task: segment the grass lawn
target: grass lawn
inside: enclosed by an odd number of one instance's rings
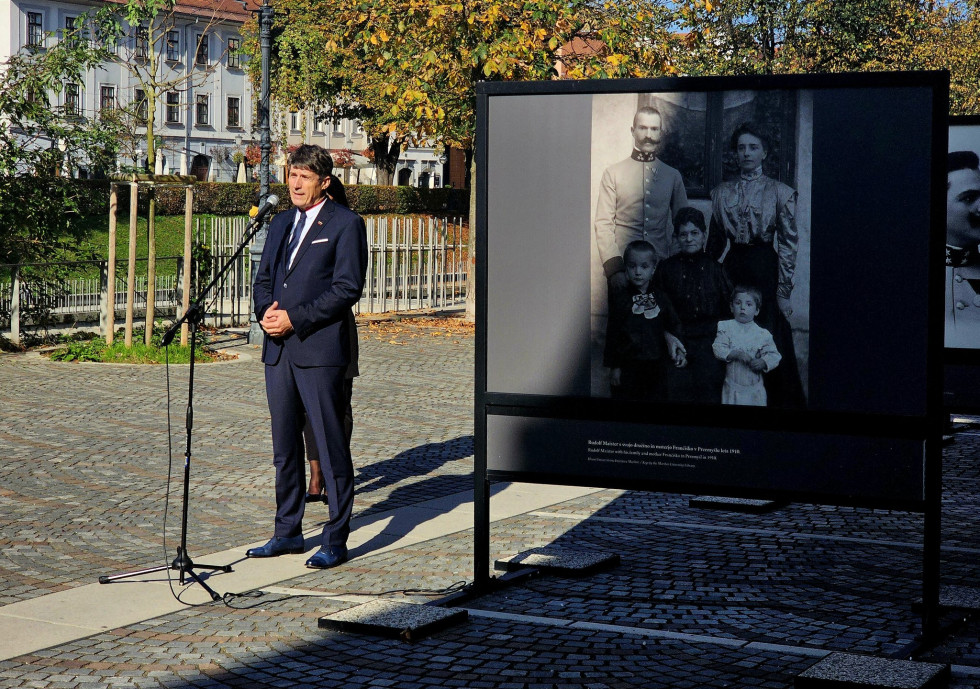
[[[182,257],[184,246],[184,215],[176,216],[157,216],[155,226],[156,257]],[[66,254],[74,253],[75,256],[87,258],[93,256],[98,260],[108,259],[109,223],[107,218],[91,219],[86,238],[73,247],[66,247]],[[125,275],[129,249],[129,218],[127,214],[117,219],[116,242],[116,275]],[[148,254],[147,218],[139,216],[137,226],[137,236],[136,251],[138,259],[146,259]],[[161,276],[177,274],[177,260],[157,260],[157,274]],[[82,265],[72,271],[70,277],[98,277],[98,267]],[[192,220],[192,232],[196,232],[198,222],[202,228],[207,228],[209,215],[195,215]],[[146,261],[138,261],[137,275],[146,275]],[[52,260],[72,260],[65,258]]]
[[[178,256],[183,254],[184,242],[184,216],[157,216],[155,224],[156,256]],[[108,218],[102,223],[92,228],[89,238],[86,242],[86,248],[104,258],[108,258]],[[117,221],[116,244],[117,259],[128,257],[129,245],[129,217]],[[147,258],[147,218],[139,218],[137,230],[137,258]],[[196,216],[192,221],[192,232],[199,219],[204,223],[203,216]]]
[[[157,274],[161,276],[176,275],[178,262],[174,259],[158,260],[164,257],[178,257],[183,255],[184,233],[184,216],[156,216],[156,240]],[[62,251],[56,252],[50,257],[51,262],[95,259],[105,261],[108,257],[108,217],[87,219],[86,237],[77,244],[65,244]],[[127,268],[129,244],[129,218],[128,213],[117,218],[116,259],[116,274],[124,278]],[[146,275],[147,241],[147,219],[141,215],[137,222],[137,259],[137,275]],[[67,278],[98,278],[98,267],[94,265],[79,265],[70,270]],[[192,219],[192,232],[196,232],[198,224],[206,231],[210,218],[217,216],[196,213]],[[9,280],[9,271],[0,266],[0,281]],[[464,225],[460,239],[465,247],[468,231]]]

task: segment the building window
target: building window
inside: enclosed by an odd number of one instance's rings
[[[135,39],[135,58],[142,60],[148,59],[149,49],[148,29],[145,27],[137,27]]]
[[[180,123],[180,94],[177,92],[168,92],[166,95],[166,122],[171,124]]]
[[[80,88],[78,84],[72,83],[65,84],[65,93],[64,108],[66,115],[75,116],[81,115],[80,96]]]
[[[209,96],[205,94],[196,96],[196,113],[195,120],[197,125],[201,126],[205,126],[209,124]]]
[[[241,67],[240,44],[240,39],[236,38],[228,38],[228,53],[227,62],[228,68],[237,69]]]
[[[206,35],[202,35],[198,34],[198,42],[195,63],[200,66],[207,66],[209,63],[209,37]]]
[[[43,46],[43,42],[44,38],[42,24],[42,14],[37,12],[27,12],[27,46],[39,48]]]
[[[69,41],[77,44],[78,40],[78,36],[76,34],[76,30],[75,23],[78,17],[72,16],[66,16],[65,18],[63,34],[62,36],[63,40]]]
[[[240,115],[241,111],[240,106],[240,98],[236,97],[228,97],[227,102],[227,126],[230,128],[234,127],[236,128],[241,126],[241,119]]]
[[[96,47],[101,48],[113,54],[117,54],[117,42],[111,37],[98,34],[101,33],[97,31],[91,42],[92,47]]]
[[[139,126],[145,126],[148,118],[148,102],[145,91],[142,89],[135,89],[135,109],[134,116],[136,121]]]
[[[100,102],[99,100],[100,111],[110,111],[115,109],[116,105],[116,87],[113,85],[102,85],[100,88]]]
[[[291,112],[290,115],[290,130],[294,132],[299,132],[299,126],[300,116],[298,112]]]
[[[176,30],[171,30],[167,32],[166,43],[166,60],[172,62],[178,62],[180,59],[180,32]]]

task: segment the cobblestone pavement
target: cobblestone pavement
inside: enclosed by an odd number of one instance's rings
[[[794,504],[763,514],[692,508],[688,496],[606,490],[493,524],[492,559],[549,544],[619,553],[623,562],[612,570],[577,579],[547,573],[465,603],[470,621],[414,643],[317,629],[317,618],[379,595],[425,602],[472,576],[472,539],[455,535],[360,558],[327,573],[314,571],[261,593],[183,610],[0,663],[0,687],[291,687],[295,686],[531,688],[722,687],[792,688],[794,677],[831,650],[891,657],[915,639],[920,624],[914,603],[920,595],[922,517],[902,512]],[[173,465],[167,551],[161,541],[168,469],[166,383],[163,368],[57,364],[29,355],[0,356],[0,605],[96,581],[99,576],[170,560],[179,532],[187,367],[171,367]],[[356,515],[391,509],[470,489],[472,484],[473,336],[436,327],[362,328],[362,376],[355,385]],[[263,539],[271,532],[272,474],[261,366],[253,349],[231,340],[230,347],[252,356],[251,360],[196,367],[189,551],[194,555]],[[967,429],[944,451],[943,583],[977,588],[980,547],[980,431]],[[970,618],[920,659],[954,664],[953,689],[980,686],[980,622]]]

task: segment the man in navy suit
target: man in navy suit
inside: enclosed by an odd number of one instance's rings
[[[350,448],[344,429],[345,394],[344,377],[351,355],[348,327],[350,310],[362,295],[367,262],[366,228],[360,216],[330,200],[326,193],[333,165],[329,152],[315,145],[302,145],[288,156],[288,185],[294,209],[277,214],[272,221],[253,287],[255,313],[265,333],[262,353],[271,418],[277,501],[274,536],[265,546],[247,550],[247,557],[268,557],[305,551],[302,529],[306,493],[303,427],[308,416],[322,464],[330,515],[322,533],[321,549],[305,563],[312,568],[332,568],[348,559],[347,542],[353,505],[354,477]]]

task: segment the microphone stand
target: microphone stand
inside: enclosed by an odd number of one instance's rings
[[[208,586],[194,570],[202,569],[232,572],[231,565],[208,565],[193,562],[187,553],[187,527],[193,419],[193,396],[197,327],[203,320],[205,303],[209,295],[241,254],[262,225],[266,214],[276,203],[266,205],[246,227],[242,240],[235,252],[219,270],[217,274],[206,287],[202,289],[185,314],[175,321],[162,337],[161,343],[168,347],[185,321],[189,325],[191,347],[188,386],[188,399],[185,418],[186,438],[183,483],[183,500],[180,545],[177,550],[177,557],[168,565],[162,565],[125,573],[99,577],[99,584],[107,584],[117,580],[167,570],[179,570],[179,584],[185,585],[185,575],[189,576],[207,592],[213,601],[221,600],[221,596]]]

